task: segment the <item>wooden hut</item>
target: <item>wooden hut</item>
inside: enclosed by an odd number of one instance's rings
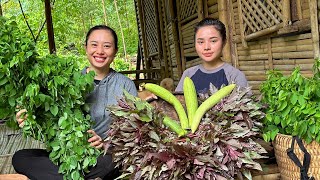
[[[312,73],[312,66],[314,62],[314,58],[319,57],[319,38],[320,0],[197,0],[135,0],[140,41],[141,45],[142,66],[144,70],[163,69],[162,74],[154,75],[161,78],[166,77],[172,77],[177,84],[183,72],[187,68],[200,63],[194,47],[194,28],[195,24],[205,17],[211,17],[219,19],[224,22],[227,28],[227,36],[228,40],[223,53],[224,60],[230,63],[245,73],[250,85],[255,93],[259,93],[259,84],[266,79],[266,71],[270,69],[278,69],[285,73],[290,73],[294,66],[300,65],[303,74],[310,76]],[[146,78],[155,78],[147,74]]]

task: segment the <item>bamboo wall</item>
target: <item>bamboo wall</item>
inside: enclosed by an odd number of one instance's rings
[[[303,74],[310,77],[312,74],[312,65],[313,65],[316,52],[320,50],[313,45],[315,38],[312,33],[312,21],[310,15],[310,9],[311,5],[308,0],[297,0],[297,9],[299,20],[281,28],[276,32],[255,38],[245,43],[237,39],[241,34],[241,28],[239,16],[239,4],[237,0],[232,1],[234,24],[235,28],[233,32],[234,45],[237,56],[236,62],[234,65],[238,67],[246,76],[255,93],[259,94],[259,86],[266,78],[266,71],[272,69],[277,69],[281,71],[285,74],[289,74],[295,66],[300,66]],[[315,34],[319,35],[319,31]],[[319,40],[318,45],[319,47]]]
[[[219,19],[226,24],[228,41],[223,53],[224,60],[232,64],[244,72],[255,93],[259,94],[259,86],[266,78],[266,72],[271,69],[278,69],[286,74],[290,73],[295,66],[300,66],[303,74],[307,76],[312,76],[312,67],[315,57],[319,57],[319,38],[320,0],[268,0],[266,1],[254,0],[158,0],[158,1],[136,0],[138,17],[139,30],[143,48],[144,68],[149,69],[163,67],[166,69],[166,77],[172,77],[177,84],[184,69],[202,63],[195,52],[194,43],[194,27],[197,22],[207,16]],[[150,5],[151,2],[155,4]]]

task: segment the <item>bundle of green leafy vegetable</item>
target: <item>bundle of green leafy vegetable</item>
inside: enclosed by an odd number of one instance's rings
[[[316,59],[313,70],[314,75],[311,77],[304,77],[301,72],[299,67],[296,67],[289,76],[285,76],[278,70],[268,71],[268,76],[266,81],[261,86],[261,91],[263,95],[263,102],[269,105],[266,111],[266,117],[264,121],[265,127],[263,131],[264,132],[263,136],[266,141],[273,140],[279,132],[287,135],[298,136],[309,144],[313,139],[320,143],[320,68],[320,59]]]
[[[82,75],[80,71],[80,65],[75,58],[63,58],[52,55],[44,57],[39,57],[36,52],[34,44],[31,40],[24,37],[17,27],[14,21],[0,17],[0,47],[1,51],[0,58],[0,119],[8,119],[9,125],[13,126],[17,124],[14,120],[17,105],[19,109],[26,108],[28,116],[23,127],[23,131],[24,135],[29,135],[38,140],[44,142],[50,154],[50,159],[56,164],[60,166],[59,172],[64,174],[64,179],[83,179],[83,173],[88,171],[88,167],[96,164],[96,160],[100,152],[94,148],[91,147],[87,141],[89,137],[87,130],[91,129],[92,122],[88,113],[89,107],[85,103],[85,98],[87,94],[93,90],[93,83],[94,73],[92,72],[86,75]]]
[[[105,143],[105,149],[109,149],[117,166],[122,167],[123,173],[120,178],[126,177],[132,179],[231,179],[244,176],[251,180],[251,175],[250,170],[262,170],[260,164],[254,160],[264,158],[265,149],[254,141],[256,136],[259,135],[262,124],[260,120],[265,117],[262,111],[264,107],[260,102],[248,95],[249,89],[236,90],[207,112],[205,116],[200,123],[199,128],[195,133],[191,133],[182,138],[178,138],[177,134],[164,126],[162,122],[164,116],[169,116],[173,119],[177,120],[177,115],[172,113],[171,105],[160,99],[150,104],[138,98],[125,94],[125,98],[119,100],[117,105],[108,107],[115,118],[108,132],[108,137]],[[209,93],[199,95],[198,101],[202,102],[217,90],[212,87]]]

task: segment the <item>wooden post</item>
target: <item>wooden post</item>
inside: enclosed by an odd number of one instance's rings
[[[197,4],[198,8],[197,13],[198,13],[198,17],[199,21],[203,19],[204,19],[205,15],[204,17],[205,13],[204,15],[204,6],[203,8],[204,5],[203,0],[198,0],[198,6]]]
[[[272,44],[271,37],[269,37],[268,40],[268,66],[269,70],[272,69],[274,69],[273,63],[272,48]]]
[[[179,43],[180,42],[179,40],[178,25],[177,14],[174,13],[178,11],[177,10],[173,8],[178,6],[174,6],[173,1],[171,0],[167,0],[170,14],[170,24],[172,28],[172,35],[174,40],[173,40],[175,52],[176,61],[178,73],[179,78],[180,78],[182,74],[181,63],[181,51]],[[174,77],[174,74],[172,70],[172,77]],[[169,47],[170,45],[168,44],[168,48]],[[168,37],[168,41],[169,43],[169,39]],[[171,62],[172,64],[172,60],[171,58]]]
[[[283,15],[283,27],[285,27],[291,24],[291,15],[290,8],[291,10],[290,5],[290,0],[283,0],[283,7],[282,11]]]
[[[208,7],[208,1],[206,0],[204,1],[203,2],[203,11],[204,17],[208,17],[209,16]]]
[[[162,4],[163,2],[164,4],[163,0],[158,0],[156,6],[157,7],[156,10],[157,12],[155,13],[159,15],[157,16],[159,25],[158,32],[158,38],[159,52],[159,56],[160,62],[163,61],[164,65],[164,76],[162,75],[160,76],[164,77],[168,77],[168,63],[166,50],[165,41],[165,37],[164,22],[165,16],[163,19],[163,14],[161,10]],[[161,63],[159,68],[162,68],[162,64]]]
[[[313,46],[314,58],[320,58],[319,45],[319,37],[318,14],[318,9],[316,0],[308,0],[309,3],[310,15],[311,28],[312,38]]]
[[[52,21],[51,8],[50,0],[45,0],[45,13],[47,25],[47,29],[48,37],[49,48],[50,54],[56,53],[56,49],[54,39],[54,34]]]
[[[247,41],[246,43],[245,36],[245,29],[243,23],[242,10],[241,0],[238,0],[238,12],[239,18],[240,24],[239,22],[240,28],[240,32],[242,45],[246,48],[248,48]]]
[[[230,36],[229,37],[230,41],[231,57],[231,61],[234,67],[238,68],[239,66],[238,56],[237,49],[237,44],[234,40],[234,36],[236,35],[236,31],[234,19],[235,17],[232,4],[234,3],[229,1],[228,2],[228,7],[230,8],[228,12],[229,12],[229,17],[230,27],[229,32]]]
[[[301,0],[296,0],[296,4],[297,14],[298,19],[301,20],[302,18],[302,13]]]
[[[226,30],[226,34],[227,38],[226,43],[223,50],[223,57],[224,61],[229,62],[231,62],[231,50],[230,43],[232,39],[231,39],[229,30],[230,30],[231,27],[228,26],[232,25],[229,23],[228,8],[228,1],[224,0],[218,0],[218,6],[219,18],[221,22],[225,24]]]
[[[138,44],[137,57],[136,70],[140,70],[141,68],[141,64],[143,68],[144,67],[143,62],[143,55],[141,41],[140,33],[138,33]],[[136,20],[138,28],[138,30],[142,28],[139,28],[140,23],[139,20],[142,17],[138,16],[140,15],[139,10],[137,6],[137,2],[136,1],[138,0],[135,0],[134,3],[136,14]],[[137,72],[136,75],[136,80],[139,80],[140,78],[140,73]],[[137,88],[138,90],[138,87]]]
[[[168,24],[166,22],[166,17],[165,15],[164,17],[162,13],[159,13],[160,32],[161,43],[162,47],[162,58],[164,62],[164,77],[169,77],[169,66],[167,52],[165,40],[165,29],[164,24]],[[158,9],[161,9],[161,3],[165,4],[165,1],[163,0],[159,0],[158,3]]]
[[[147,50],[146,39],[145,35],[146,35],[145,31],[145,27],[144,16],[142,9],[142,5],[141,0],[137,0],[137,5],[140,22],[140,30],[142,43],[141,43],[143,51],[143,58],[144,64],[143,62],[144,67],[142,68],[146,69],[150,69],[150,65],[147,59],[148,59],[147,56]]]
[[[180,55],[176,57],[177,63],[177,68],[179,77],[181,77],[184,70],[182,65],[183,63],[181,62],[185,61],[183,49],[183,43],[182,34],[177,33],[181,30],[181,22],[182,21],[180,16],[181,15],[177,14],[178,23],[177,32],[176,34],[180,37],[177,37],[177,42],[179,42],[179,51]],[[177,11],[178,13],[181,12],[180,7],[180,2],[178,2],[182,0],[177,0],[176,3]],[[171,7],[170,12],[172,9]],[[172,3],[171,0],[170,2]]]

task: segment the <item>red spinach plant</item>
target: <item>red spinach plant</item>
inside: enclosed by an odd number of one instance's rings
[[[262,170],[260,164],[255,161],[255,159],[265,158],[262,154],[266,153],[265,149],[254,141],[256,136],[259,135],[262,124],[260,121],[264,116],[262,104],[248,95],[250,88],[242,90],[235,90],[232,94],[225,98],[206,113],[199,126],[199,128],[194,134],[190,133],[184,137],[180,138],[176,134],[164,126],[162,122],[164,116],[167,116],[173,112],[169,109],[165,110],[169,104],[164,108],[160,108],[166,102],[159,100],[157,104],[153,106],[146,102],[138,98],[133,97],[126,93],[125,98],[119,100],[119,105],[108,107],[115,117],[108,133],[108,137],[105,145],[105,149],[110,149],[117,166],[121,166],[124,172],[120,178],[126,177],[132,179],[231,179],[244,176],[251,180],[251,175],[250,170],[254,169],[258,170]],[[200,94],[199,101],[202,102],[217,90],[211,87],[211,91],[205,94]]]

